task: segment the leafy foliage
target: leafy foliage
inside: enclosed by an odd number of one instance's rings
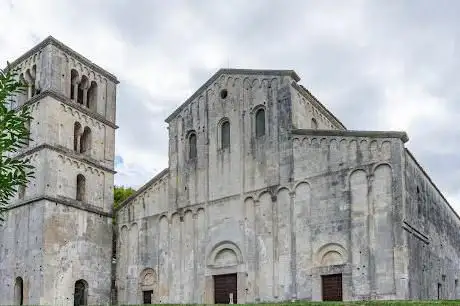
[[[20,186],[26,186],[30,178],[33,178],[33,166],[31,166],[29,158],[17,158],[11,157],[23,147],[28,144],[30,135],[28,126],[31,119],[30,110],[28,107],[23,107],[18,111],[10,107],[14,96],[19,94],[26,90],[26,85],[17,80],[15,72],[9,67],[5,70],[0,69],[0,221],[4,221],[4,214],[9,201],[17,191]]]
[[[130,196],[136,192],[133,188],[129,187],[119,186],[115,186],[114,189],[114,209],[118,208],[119,205]]]

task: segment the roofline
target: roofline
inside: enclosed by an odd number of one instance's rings
[[[405,144],[409,139],[406,132],[398,131],[372,131],[350,130],[324,130],[316,129],[318,130],[310,129],[293,129],[290,133],[300,135],[323,136],[344,136],[359,137],[382,138],[399,138]]]
[[[114,208],[114,213],[117,212],[139,195],[152,185],[158,180],[164,176],[169,172],[169,168],[165,168],[159,173],[146,183],[138,190],[126,199],[115,209]]]
[[[108,79],[115,83],[115,84],[119,84],[119,82],[115,75],[112,74],[107,71],[99,66],[95,64],[79,53],[75,51],[58,40],[51,36],[49,36],[15,60],[9,64],[13,67],[17,65],[24,60],[45,47],[51,44],[65,52],[70,54],[84,64],[88,66],[92,69],[103,75]]]
[[[343,123],[331,112],[307,89],[303,86],[299,84],[292,82],[292,86],[299,91],[307,98],[312,98],[313,100],[314,101],[310,101],[322,110],[328,118],[329,120],[334,121],[339,124],[342,128],[346,130],[347,129]]]
[[[414,156],[410,151],[408,148],[404,148],[408,155],[412,158],[415,163],[419,168],[428,181],[434,188],[445,202],[447,205],[457,218],[459,220],[460,220],[460,216],[459,215],[453,208],[450,204],[448,200],[446,199],[444,195],[436,185],[428,174]]]
[[[170,115],[164,121],[169,124],[171,120],[175,117],[188,105],[196,98],[200,95],[202,91],[213,83],[220,75],[225,74],[234,74],[257,75],[267,75],[288,76],[292,77],[296,82],[301,80],[300,78],[294,70],[267,70],[249,69],[221,68],[210,78],[197,90],[181,105]]]

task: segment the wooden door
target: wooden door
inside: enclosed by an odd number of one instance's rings
[[[237,305],[237,273],[234,274],[216,275],[212,278],[214,278],[214,295],[216,304],[230,304],[230,294],[233,293],[233,303]]]
[[[342,274],[335,274],[333,275],[323,275],[322,278],[322,300],[325,301],[341,301],[343,300],[342,293]]]
[[[147,291],[143,291],[143,304],[152,304],[152,298],[153,290],[149,290]]]

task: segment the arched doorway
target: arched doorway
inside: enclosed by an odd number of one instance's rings
[[[245,298],[242,294],[244,290],[245,276],[245,271],[243,263],[243,258],[240,250],[237,245],[231,242],[223,242],[214,247],[208,258],[206,277],[207,278],[206,283],[206,303],[225,304],[237,304],[239,300],[244,303]]]
[[[142,303],[145,304],[151,304],[154,302],[155,294],[156,274],[154,270],[150,268],[144,269],[140,276],[140,287]]]
[[[74,294],[74,306],[78,306],[87,305],[88,291],[88,284],[85,280],[79,279],[81,280],[76,281],[75,285]]]
[[[23,285],[23,280],[21,277],[17,277],[15,281],[14,290],[14,300],[16,305],[23,305],[24,298]]]

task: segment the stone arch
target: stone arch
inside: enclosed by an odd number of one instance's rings
[[[346,186],[350,186],[349,185],[351,181],[352,176],[358,172],[362,171],[365,172],[366,176],[370,175],[369,174],[367,170],[363,167],[359,167],[355,168],[350,171],[349,172],[346,177]]]
[[[348,258],[348,254],[344,247],[337,243],[330,243],[321,247],[316,253],[315,264],[318,266],[339,265],[347,263]]]
[[[142,299],[145,305],[146,304],[150,304],[154,301],[157,294],[157,279],[158,281],[157,275],[153,269],[151,268],[146,268],[140,273],[139,280],[139,286],[140,292],[142,295]]]
[[[241,251],[237,245],[232,242],[228,241],[223,241],[215,246],[210,253],[207,264],[210,267],[216,268],[223,267],[229,267],[236,266],[243,263],[243,257]]]
[[[81,174],[78,174],[77,176],[76,189],[76,200],[79,201],[85,201],[86,199],[86,181],[85,177]]]
[[[74,291],[74,305],[76,306],[87,305],[88,303],[88,284],[85,280],[81,279],[75,282]]]
[[[266,193],[270,195],[271,198],[273,198],[273,194],[268,190],[264,190],[260,192],[256,195],[255,201],[257,201],[255,202],[260,201],[261,197],[265,194],[266,194]]]
[[[393,174],[393,170],[390,164],[383,162],[385,163],[379,163],[375,164],[372,168],[372,174],[376,174],[375,173],[378,168],[384,167],[388,167],[390,171],[391,176]]]

